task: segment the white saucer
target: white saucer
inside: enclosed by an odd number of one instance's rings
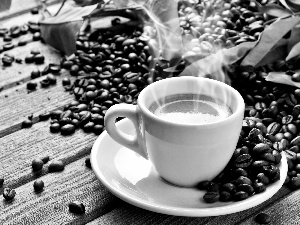
[[[284,182],[287,174],[287,161],[284,153],[280,166],[280,180],[268,186],[265,192],[252,196],[245,200],[236,202],[218,202],[211,204],[205,203],[202,198],[205,192],[190,188],[184,188],[172,185],[167,183],[161,179],[153,168],[151,163],[132,151],[120,145],[110,138],[105,130],[97,139],[93,146],[91,153],[91,161],[92,167],[96,175],[105,186],[115,195],[125,201],[138,207],[160,213],[179,216],[190,216],[194,217],[215,216],[233,213],[248,209],[257,205],[265,201],[270,198],[280,189]],[[117,127],[127,134],[134,134],[134,127],[128,119],[123,119],[117,123]]]

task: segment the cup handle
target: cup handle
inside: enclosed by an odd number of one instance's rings
[[[139,131],[138,114],[138,111],[137,106],[129,104],[123,104],[117,104],[110,107],[107,111],[105,115],[104,122],[105,127],[107,132],[111,137],[113,139],[120,144],[132,150],[140,155],[146,159],[148,159],[148,156],[144,147],[143,148],[143,144],[142,138]],[[118,117],[125,117],[129,119],[134,125],[136,133],[134,136],[126,134],[118,129],[116,126],[115,122]]]

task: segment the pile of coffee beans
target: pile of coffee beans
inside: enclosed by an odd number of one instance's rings
[[[208,191],[203,198],[206,202],[212,203],[218,201],[238,201],[246,199],[256,193],[260,193],[266,190],[266,186],[280,179],[280,171],[278,165],[280,162],[282,157],[281,152],[283,151],[275,146],[271,140],[269,140],[274,128],[272,124],[267,127],[258,119],[244,119],[240,138],[236,149],[228,165],[220,175],[211,182],[207,181],[200,182],[198,186],[199,189]]]
[[[70,58],[62,60],[61,67],[70,71],[70,75],[76,77],[73,83],[69,78],[63,78],[62,83],[66,90],[74,94],[75,100],[66,105],[63,110],[57,110],[50,113],[51,121],[50,132],[59,132],[63,135],[69,135],[74,133],[77,128],[81,128],[86,132],[93,132],[98,135],[104,130],[103,126],[104,116],[108,108],[114,104],[123,103],[135,104],[140,91],[146,86],[153,81],[153,76],[150,76],[148,65],[152,59],[149,53],[149,48],[145,41],[141,37],[142,33],[141,29],[136,28],[132,33],[115,34],[108,32],[98,35],[96,40],[91,40],[88,34],[82,34],[78,36],[76,54]],[[155,62],[156,67],[155,71],[158,71],[162,64],[161,59]],[[162,79],[156,75],[155,80]]]

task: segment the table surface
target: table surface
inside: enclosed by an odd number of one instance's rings
[[[40,113],[61,108],[67,103],[73,100],[73,96],[64,90],[61,83],[62,77],[70,77],[69,72],[63,70],[57,78],[57,84],[48,88],[42,88],[38,87],[36,91],[28,93],[25,82],[30,80],[30,71],[37,66],[41,69],[48,63],[59,63],[61,58],[59,53],[47,45],[37,41],[18,47],[6,52],[22,58],[29,54],[32,48],[39,49],[46,58],[46,62],[39,66],[32,64],[19,64],[15,63],[9,67],[5,67],[0,63],[0,124],[0,178],[2,177],[6,180],[0,190],[1,195],[5,186],[15,189],[17,194],[13,201],[8,202],[3,199],[0,203],[0,224],[134,224],[246,224],[256,224],[254,217],[261,212],[266,212],[271,216],[272,220],[271,224],[300,224],[300,216],[298,206],[300,202],[300,190],[292,191],[284,186],[270,199],[259,205],[244,211],[228,215],[212,217],[196,217],[198,218],[172,216],[156,213],[135,207],[121,200],[108,191],[96,177],[93,171],[85,166],[85,159],[89,157],[92,146],[98,135],[85,133],[80,130],[69,136],[62,136],[58,134],[54,134],[49,131],[50,121],[39,122],[37,118]],[[38,17],[30,13],[30,9],[39,3],[35,0],[13,0],[11,10],[0,13],[0,26],[9,27],[15,24],[21,24]],[[49,155],[51,159],[60,159],[66,164],[64,171],[57,173],[48,173],[46,164],[39,175],[32,173],[31,163],[33,159],[38,158],[45,155]],[[77,200],[81,202],[86,206],[86,214],[78,215],[69,212],[68,203]],[[46,185],[43,192],[36,194],[33,189],[33,182],[40,177]],[[33,113],[34,126],[22,129],[21,124],[24,119]],[[54,10],[59,6],[52,0],[53,6],[48,8]],[[35,79],[39,81],[43,77]]]

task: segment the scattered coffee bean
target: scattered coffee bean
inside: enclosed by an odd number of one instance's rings
[[[91,165],[90,158],[86,158],[85,161],[85,163],[86,167],[91,168]]]
[[[58,172],[63,171],[65,166],[63,162],[60,160],[54,160],[52,161],[51,161],[49,165],[48,170],[50,173],[54,172]]]
[[[54,123],[50,125],[50,130],[52,133],[56,133],[60,131],[60,124],[58,123]]]
[[[74,133],[76,128],[75,127],[73,124],[65,124],[67,125],[63,125],[60,129],[62,135],[69,135]]]
[[[42,170],[44,163],[41,159],[35,159],[31,162],[33,163],[31,164],[33,172],[37,172]]]
[[[6,201],[10,201],[13,200],[16,194],[16,191],[14,189],[8,188],[4,188],[3,192],[3,196]]]
[[[4,179],[2,178],[0,178],[0,187],[2,187],[4,182]]]
[[[28,63],[33,63],[34,61],[34,55],[32,54],[29,55],[25,57],[25,62]]]
[[[43,181],[39,179],[39,180],[34,181],[33,186],[33,187],[36,193],[37,192],[41,192],[43,190],[44,186],[44,182]]]
[[[31,75],[31,79],[33,79],[37,78],[41,76],[41,71],[40,73],[39,69],[35,68],[37,69],[32,70]]]
[[[37,83],[33,81],[29,81],[26,86],[28,90],[32,90],[30,91],[36,90],[37,84]]]
[[[45,156],[41,158],[41,159],[45,165],[49,160],[51,158],[49,156]]]
[[[39,13],[39,9],[37,8],[33,8],[32,10],[31,8],[31,13],[34,15]]]
[[[220,197],[219,193],[217,192],[206,192],[203,197],[204,201],[207,203],[214,203],[218,201],[219,201]]]
[[[36,64],[43,64],[45,59],[45,57],[41,54],[38,54],[34,55],[33,59]]]
[[[62,80],[62,84],[63,86],[70,85],[71,84],[71,80],[67,77],[64,77]]]
[[[271,222],[271,218],[268,214],[264,213],[260,213],[256,215],[255,220],[257,223],[262,224],[269,224]]]
[[[76,201],[69,203],[69,211],[76,214],[84,214],[85,212],[85,208],[84,204],[79,202],[80,201]]]
[[[55,74],[59,73],[61,69],[60,65],[56,64],[49,64],[49,68],[52,73]]]
[[[50,117],[50,112],[46,112],[39,115],[39,117],[40,121],[44,121],[49,119]]]
[[[28,128],[32,126],[33,124],[32,120],[28,119],[24,119],[26,120],[22,121],[22,128]]]

